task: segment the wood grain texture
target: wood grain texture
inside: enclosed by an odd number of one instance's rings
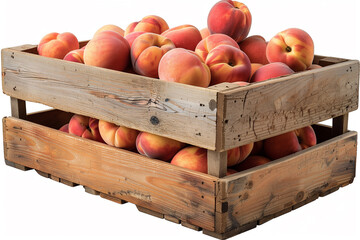
[[[22,119],[25,119],[27,114],[26,111],[26,102],[23,100],[11,97],[10,96],[11,108],[11,116]]]
[[[268,164],[260,166],[235,174],[229,176],[219,180],[223,186],[217,194],[217,206],[225,202],[228,204],[228,211],[217,215],[216,221],[217,231],[221,233],[227,232],[254,221],[264,219],[270,219],[286,212],[298,203],[326,193],[332,189],[336,189],[352,180],[355,176],[355,169],[357,137],[357,132],[348,132],[342,135],[323,142],[315,146],[291,155],[287,157],[276,160]]]
[[[163,214],[173,216],[185,222],[214,232],[215,183],[218,178],[189,170],[160,161],[147,158],[135,153],[115,148],[108,145],[85,139],[23,120],[10,117],[3,119],[4,141],[6,147],[5,159],[47,173],[60,179],[90,187],[95,190],[123,200],[131,202],[139,206]]]
[[[197,146],[215,150],[217,105],[217,90],[197,87],[183,84],[168,82],[142,76],[90,66],[62,60],[43,57],[38,55],[12,49],[2,49],[2,57],[3,91],[7,95],[29,101],[41,103],[67,112],[71,112],[109,121],[114,123],[164,136]]]
[[[347,61],[318,69],[297,73],[292,75],[262,82],[253,84],[232,90],[227,90],[222,92],[225,96],[223,130],[224,141],[220,151],[226,150],[252,142],[260,140],[325,120],[339,116],[358,109],[359,75],[359,61]]]

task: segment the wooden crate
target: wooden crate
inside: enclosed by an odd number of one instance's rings
[[[36,52],[36,46],[26,45],[2,50],[3,92],[11,97],[12,117],[3,118],[5,160],[8,165],[22,169],[36,169],[39,174],[70,186],[83,185],[86,191],[120,203],[129,202],[136,204],[139,210],[183,225],[198,230],[202,229],[204,233],[222,239],[227,238],[249,229],[301,206],[352,182],[355,176],[357,132],[347,131],[348,113],[358,108],[359,61],[317,56],[313,62],[325,67],[242,87],[232,84],[221,84],[208,88],[203,88],[168,82],[136,75],[38,56]],[[81,114],[110,121],[114,123],[176,139],[183,142],[208,149],[208,174],[199,173],[103,144],[55,130],[70,119],[70,112]],[[264,165],[226,177],[226,150],[308,125],[313,125],[319,139],[318,145]],[[57,109],[33,114],[26,114],[25,101],[42,103]],[[333,128],[313,124],[332,118]]]

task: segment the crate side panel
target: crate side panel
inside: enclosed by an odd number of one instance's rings
[[[228,206],[228,210],[222,217],[222,222],[221,231],[226,232],[243,225],[283,211],[290,208],[299,202],[316,197],[332,189],[337,188],[352,181],[355,176],[355,171],[357,136],[356,132],[349,132],[338,137],[331,139],[311,148],[299,152],[291,156],[276,160],[268,164],[254,168],[221,180],[226,184],[219,196],[217,206],[225,202]]]
[[[168,215],[197,226],[214,231],[215,191],[215,182],[217,178],[185,169],[160,161],[147,158],[135,153],[115,148],[108,145],[85,139],[23,120],[10,117],[4,119],[4,142],[6,147],[5,159],[58,177],[90,188],[109,195],[135,204],[160,213]]]
[[[263,82],[257,83],[230,91],[225,93],[225,100],[224,135],[225,136],[223,149],[227,149],[268,138],[286,132],[345,114],[358,109],[359,75],[359,61],[347,61],[311,71],[306,71],[289,76]]]
[[[216,139],[217,90],[215,90],[168,82],[136,75],[56,59],[48,58],[24,52],[9,50],[2,50],[3,64],[3,90],[7,95],[28,101],[37,102],[65,111],[89,116],[132,128],[172,138],[187,143],[214,150]]]

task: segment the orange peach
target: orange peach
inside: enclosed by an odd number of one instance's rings
[[[234,39],[237,42],[239,42],[246,38],[250,30],[252,19],[251,13],[245,4],[236,1],[226,0],[221,0],[214,5],[211,9],[208,16],[207,22],[208,28],[211,34],[218,33],[222,33],[227,35]]]
[[[227,166],[229,167],[234,166],[245,160],[249,155],[252,150],[253,146],[253,143],[251,143],[232,149],[228,150],[227,153]]]
[[[250,80],[254,74],[260,67],[265,66],[263,64],[255,63],[251,63],[251,71]]]
[[[271,162],[271,160],[265,157],[261,156],[253,155],[254,156],[250,156],[234,168],[236,169],[234,170],[240,171],[238,172],[242,171],[258,166]]]
[[[126,126],[121,126],[102,120],[100,120],[98,126],[99,124],[99,131],[105,143],[112,146],[119,148],[130,150],[135,150],[136,148],[136,139],[139,133],[137,130],[125,127]]]
[[[61,33],[61,34],[54,32],[46,35],[42,38],[37,48],[38,53],[39,55],[54,58],[63,59],[66,54],[71,51],[77,49],[79,49],[79,44],[78,40],[74,34],[67,32]]]
[[[238,85],[241,86],[246,86],[250,84],[249,82],[237,81],[238,82],[233,82],[233,83]]]
[[[201,58],[204,62],[205,62],[209,52],[216,47],[222,45],[229,45],[234,47],[240,49],[238,44],[230,37],[224,34],[212,34],[199,42],[195,49],[195,51]]]
[[[131,59],[133,68],[136,73],[146,76],[151,77],[158,78],[158,69],[160,60],[163,56],[166,53],[175,47],[174,43],[169,39],[165,37],[158,34],[152,33],[144,33],[136,38],[133,43],[131,49]]]
[[[84,48],[80,49],[78,49],[70,51],[70,52],[65,55],[64,60],[75,62],[82,63],[84,63],[84,57],[83,59],[84,52]]]
[[[158,16],[154,15],[150,15],[145,17],[140,21],[138,22],[134,22],[130,24],[129,24],[125,31],[125,36],[132,32],[142,31],[146,32],[157,33],[155,34],[160,34],[169,29],[167,22],[162,18]]]
[[[262,66],[256,70],[251,79],[250,82],[258,82],[267,80],[273,78],[289,75],[294,73],[295,72],[286,65],[286,64],[280,62],[276,62],[274,63],[270,63],[266,65]]]
[[[136,38],[141,35],[147,32],[142,31],[140,32],[133,32],[125,36],[125,38],[128,42],[131,50],[131,48],[133,43]]]
[[[62,126],[59,130],[63,132],[69,133],[69,124],[66,124]]]
[[[99,33],[103,31],[114,31],[118,33],[122,36],[124,36],[124,30],[118,26],[112,24],[108,24],[106,25],[105,25],[100,28],[95,32],[94,36],[95,36]]]
[[[256,35],[248,37],[239,43],[240,49],[246,53],[249,58],[251,63],[258,63],[264,65],[268,64],[270,62],[267,60],[266,53],[266,49],[267,43],[263,37],[259,35]]]
[[[311,126],[308,126],[295,130],[295,133],[299,141],[301,147],[304,149],[308,148],[317,144],[317,141],[316,134],[312,127]]]
[[[305,70],[310,67],[313,61],[314,57],[314,44],[312,39],[310,35],[306,32],[300,29],[296,28],[290,28],[279,33],[272,38],[269,42],[266,49],[266,55],[269,62],[282,62],[286,64],[293,70],[296,72]]]
[[[150,158],[157,159],[164,161],[170,161],[178,151],[179,151],[187,145],[176,140],[164,137],[146,132],[141,132],[137,137],[136,142],[136,146],[139,153]]]
[[[98,127],[99,120],[94,118],[92,118],[85,116],[76,114],[74,115],[73,115],[69,122],[68,128],[68,132],[71,134],[85,138],[93,140],[100,142],[104,142],[99,132],[99,125]]]
[[[186,84],[202,87],[208,87],[210,83],[211,76],[209,68],[207,66],[200,58],[195,52],[181,48],[177,48],[168,52],[161,58],[158,69],[159,73],[159,77],[161,80]]]
[[[229,45],[220,45],[210,51],[206,59],[205,63],[208,65],[211,72],[211,81],[210,85],[215,85],[224,82],[234,82],[241,81],[248,82],[250,78],[251,70],[251,64],[249,59],[244,52],[239,49]]]
[[[99,33],[86,45],[84,53],[84,64],[88,65],[106,68],[114,70],[122,71],[126,69],[129,63],[130,59],[129,53],[130,51],[129,43],[119,33],[112,31],[103,31]]]
[[[201,148],[194,146],[188,146],[179,151],[173,158],[171,161],[171,164],[190,169],[196,171],[204,173],[208,173],[207,156],[207,150],[203,148]]]
[[[202,39],[204,39],[210,35],[210,32],[208,28],[202,28],[200,31],[200,32]]]
[[[177,48],[183,48],[194,51],[197,45],[202,39],[200,32],[195,26],[191,25],[182,25],[166,30],[160,35],[164,36],[168,38],[174,43]]]

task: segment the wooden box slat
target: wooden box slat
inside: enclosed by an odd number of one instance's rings
[[[176,217],[189,223],[214,232],[215,182],[217,178],[204,174],[195,172],[160,161],[147,158],[136,153],[118,149],[107,145],[75,136],[53,129],[12,117],[3,119],[5,159],[9,161],[53,175],[71,182],[89,187],[95,190],[123,200],[131,202],[142,207]]]

